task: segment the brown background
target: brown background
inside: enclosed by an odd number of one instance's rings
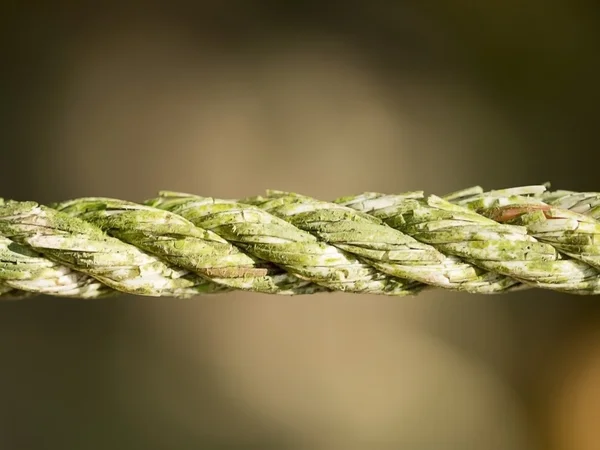
[[[391,2],[231,1],[98,6],[52,2],[3,6],[0,160],[0,186],[3,197],[49,202],[91,194],[142,201],[163,188],[228,198],[259,194],[267,188],[291,190],[325,199],[366,191],[400,192],[419,189],[439,194],[476,184],[496,188],[552,181],[557,189],[598,190],[600,12],[594,2],[568,0]],[[600,299],[533,291],[490,297],[435,291],[411,299],[338,294],[285,298],[243,293],[185,300],[130,297],[88,302],[44,297],[0,305],[0,449],[8,449],[355,449],[600,449]]]

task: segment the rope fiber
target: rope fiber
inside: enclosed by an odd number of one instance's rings
[[[0,200],[0,299],[14,299],[39,294],[79,298],[101,298],[121,292],[138,295],[182,297],[241,290],[273,294],[307,294],[336,291],[393,295],[412,295],[430,287],[484,294],[500,293],[534,287],[576,294],[600,294],[600,192],[548,191],[546,184],[485,192],[478,186],[441,197],[415,192],[393,195],[366,193],[328,202],[293,193],[269,190],[266,195],[238,200],[226,200],[166,191],[141,204],[110,198],[81,198],[47,206],[32,202]]]

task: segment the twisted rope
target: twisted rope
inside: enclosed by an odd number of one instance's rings
[[[488,294],[535,287],[577,294],[600,294],[600,193],[548,192],[543,185],[484,192],[479,186],[441,197],[415,192],[396,195],[368,193],[327,202],[292,193],[269,190],[268,195],[238,200],[224,200],[166,191],[142,204],[107,198],[81,198],[45,207],[34,202],[0,201],[0,297],[9,299],[39,294],[81,298],[98,298],[121,292],[139,295],[188,297],[200,294],[242,290],[274,294],[307,294],[337,291],[409,296],[429,287]]]

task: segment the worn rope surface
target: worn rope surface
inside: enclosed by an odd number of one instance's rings
[[[276,294],[308,294],[335,291],[396,295],[412,295],[429,286],[469,292],[490,294],[535,287],[577,294],[600,294],[600,193],[549,192],[543,185],[484,192],[479,186],[442,197],[417,192],[395,195],[368,193],[327,202],[292,193],[269,191],[266,196],[237,200],[222,200],[166,191],[142,204],[107,198],[81,198],[46,207],[33,202],[0,201],[0,297],[7,299],[39,294],[81,298],[96,298],[122,292],[138,295],[188,297],[200,294],[242,290]]]

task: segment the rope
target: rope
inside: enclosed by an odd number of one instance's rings
[[[8,299],[40,294],[80,298],[100,298],[120,292],[138,295],[183,297],[240,290],[274,294],[307,294],[336,291],[407,296],[432,287],[484,294],[500,293],[533,287],[578,294],[600,294],[600,194],[563,191],[546,192],[546,186],[531,186],[486,192],[477,187],[440,197],[417,192],[395,195],[368,193],[327,202],[293,193],[269,191],[266,195],[239,200],[225,200],[165,191],[142,204],[107,198],[82,198],[46,206],[34,202],[0,201],[0,298]]]

